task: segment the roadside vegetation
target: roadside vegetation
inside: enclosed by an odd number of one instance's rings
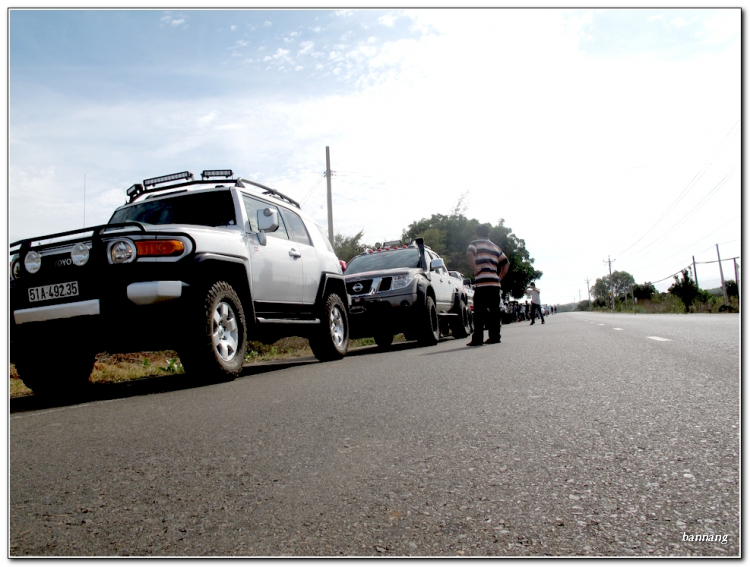
[[[652,283],[635,284],[633,277],[626,272],[613,272],[611,280],[609,276],[597,279],[591,290],[594,299],[581,301],[572,309],[565,310],[610,312],[611,288],[615,291],[614,312],[633,313],[736,313],[740,311],[738,285],[733,279],[725,282],[727,300],[724,299],[724,292],[721,287],[705,290],[699,288],[687,270],[683,270],[679,276],[674,276],[674,282],[666,292],[661,293],[656,290]]]
[[[185,373],[176,351],[160,351],[119,354],[102,353],[97,356],[90,379],[94,383],[116,383]],[[260,363],[309,356],[313,356],[307,340],[299,337],[288,337],[269,345],[253,341],[248,343],[248,350],[245,361],[246,364]],[[33,394],[31,390],[24,385],[13,364],[10,364],[10,397],[14,398]],[[375,345],[375,341],[371,338],[351,340],[350,348]],[[405,337],[401,334],[394,337],[394,343],[404,341]]]

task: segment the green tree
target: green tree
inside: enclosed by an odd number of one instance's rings
[[[652,296],[658,292],[655,287],[651,282],[646,282],[642,284],[636,284],[633,288],[633,292],[636,299],[651,299]]]
[[[361,253],[366,246],[360,242],[364,232],[363,229],[353,236],[349,237],[343,235],[339,233],[335,234],[334,239],[333,247],[336,254],[339,259],[348,262],[353,258]]]
[[[726,280],[725,283],[726,292],[729,297],[738,297],[739,293],[738,287],[736,281],[732,280]]]
[[[682,280],[676,274],[674,277],[675,283],[668,288],[669,293],[678,297],[682,300],[685,306],[686,314],[695,299],[707,300],[708,294],[702,290],[700,290],[695,282],[690,276],[687,269],[682,269]]]
[[[615,298],[620,298],[624,299],[626,295],[630,293],[631,288],[635,283],[633,276],[627,272],[623,271],[614,271],[611,277],[607,275],[597,279],[591,289],[592,295],[598,300],[602,301],[606,304],[610,295],[610,291],[614,293]]]
[[[466,194],[463,194],[450,214],[433,214],[431,217],[412,222],[402,233],[402,238],[411,238],[424,237],[426,245],[443,257],[449,269],[459,271],[467,277],[474,277],[466,258],[466,251],[470,242],[475,238],[475,231],[480,222],[476,219],[468,219],[464,214],[466,199]],[[530,282],[541,278],[543,273],[533,267],[534,260],[526,249],[524,240],[517,237],[505,223],[504,219],[500,219],[498,223],[490,227],[490,239],[500,247],[509,259],[510,268],[502,284],[503,292],[506,296],[509,294],[516,298],[522,298]]]

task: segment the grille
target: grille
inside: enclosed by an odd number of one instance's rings
[[[367,280],[362,280],[350,282],[347,282],[347,292],[351,295],[360,295],[368,293],[370,290],[372,282],[372,279],[365,279]],[[363,288],[355,290],[354,287],[361,285]]]
[[[382,292],[383,291],[387,291],[391,289],[391,284],[392,278],[390,277],[385,277],[387,278],[383,278],[378,290],[378,291]]]

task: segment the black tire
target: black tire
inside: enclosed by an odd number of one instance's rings
[[[411,330],[404,331],[404,336],[407,341],[414,341],[418,339],[418,335],[415,331]]]
[[[96,353],[79,345],[71,345],[44,346],[44,357],[40,358],[38,351],[31,351],[23,347],[16,347],[15,365],[19,376],[26,386],[38,396],[59,399],[73,399],[85,396],[90,392],[91,385],[89,378],[93,369]],[[46,365],[45,361],[54,361]]]
[[[186,323],[187,334],[183,341],[183,347],[179,349],[180,360],[188,374],[199,382],[208,381],[231,381],[241,372],[244,362],[247,345],[247,326],[243,306],[235,290],[227,282],[221,281],[213,284],[204,295],[202,302],[189,314],[197,319]]]
[[[455,338],[460,339],[466,338],[470,334],[472,333],[472,326],[470,320],[469,310],[462,299],[459,304],[458,317],[452,317],[452,333]]]
[[[417,340],[421,345],[428,346],[436,345],[438,343],[440,334],[439,324],[436,306],[434,300],[428,296],[421,314],[418,329],[419,336]]]
[[[394,338],[393,334],[389,332],[378,332],[374,337],[375,342],[379,348],[384,349],[390,347],[393,342]]]
[[[345,305],[337,294],[331,293],[325,300],[321,317],[321,322],[315,334],[309,337],[309,343],[315,357],[322,362],[342,359],[346,354],[349,344],[349,325]]]

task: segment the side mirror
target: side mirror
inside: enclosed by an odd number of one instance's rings
[[[279,220],[278,211],[270,208],[267,208],[261,211],[258,211],[257,215],[258,219],[258,225],[259,231],[266,232],[275,232],[279,227]]]
[[[471,280],[468,278],[464,278],[463,281],[463,285],[471,285]]]
[[[441,268],[445,269],[446,267],[443,259],[441,258],[436,258],[431,261],[430,266],[431,271],[434,271]]]

